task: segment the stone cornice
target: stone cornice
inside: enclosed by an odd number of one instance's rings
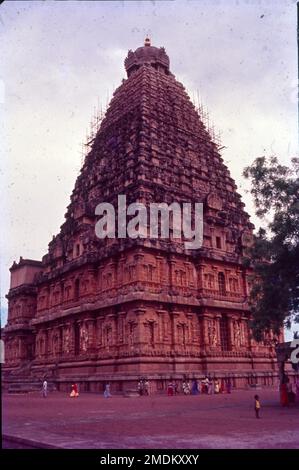
[[[135,293],[124,295],[120,295],[115,299],[100,300],[93,302],[85,303],[66,309],[55,308],[55,311],[51,311],[47,314],[40,315],[31,321],[31,325],[36,325],[62,318],[68,317],[72,315],[82,315],[85,313],[95,312],[95,313],[110,307],[121,305],[125,303],[133,303],[137,301],[143,301],[150,304],[151,302],[163,304],[168,304],[191,307],[193,308],[208,307],[216,308],[221,310],[250,311],[247,302],[231,302],[222,300],[202,299],[192,299],[179,296],[175,296],[156,294],[146,294],[143,292],[133,292]]]

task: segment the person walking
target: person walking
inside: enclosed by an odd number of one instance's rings
[[[291,381],[289,380],[288,384],[287,382],[287,387],[288,401],[290,404],[294,404],[295,402],[296,395],[295,394],[293,391],[293,389]]]
[[[145,378],[144,385],[144,394],[148,396],[149,396],[150,392],[149,391],[150,385],[148,380],[146,379]]]
[[[174,393],[173,384],[172,382],[169,382],[167,386],[167,395],[169,396],[173,396]]]
[[[182,388],[184,395],[189,395],[190,393],[190,386],[188,382],[184,381],[182,385]]]
[[[255,414],[257,419],[260,419],[260,414],[259,416],[261,406],[260,403],[259,396],[257,395],[254,396],[255,404],[254,406],[255,410]]]
[[[43,382],[42,391],[44,399],[45,398],[47,398],[48,390],[48,384],[46,380],[46,378]]]
[[[72,388],[71,390],[70,397],[78,397],[79,395],[78,391],[78,387],[76,383],[74,383],[73,385],[72,383]]]
[[[281,405],[283,406],[287,406],[289,405],[288,392],[287,388],[287,384],[289,380],[287,376],[284,376],[282,382],[280,386],[280,397]]]
[[[194,378],[192,382],[191,393],[193,395],[198,395],[199,393],[197,380],[195,379]]]
[[[143,384],[142,380],[139,380],[138,385],[138,391],[140,396],[144,395],[143,394]]]
[[[211,378],[209,379],[208,388],[208,394],[210,395],[214,393],[214,391],[213,382]]]
[[[105,398],[108,398],[112,396],[110,392],[110,385],[108,382],[105,386],[104,395]]]
[[[228,394],[232,393],[231,392],[232,386],[231,380],[232,379],[228,378],[226,384],[226,389]]]

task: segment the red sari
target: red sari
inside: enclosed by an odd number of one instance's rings
[[[169,396],[173,396],[174,394],[174,385],[171,383],[169,383],[167,389],[167,395]]]
[[[78,397],[78,395],[79,397],[78,388],[77,384],[72,384],[72,389],[70,395],[70,397]]]

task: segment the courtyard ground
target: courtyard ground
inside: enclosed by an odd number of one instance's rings
[[[277,390],[260,390],[258,391],[233,391],[231,395],[168,396],[155,396],[131,398],[116,396],[106,399],[102,395],[90,394],[82,394],[77,398],[70,398],[65,393],[53,392],[45,399],[38,393],[10,395],[2,394],[2,419],[3,447],[12,448],[23,448],[52,446],[62,448],[113,449],[184,449],[210,449],[223,448],[236,449],[299,448],[299,405],[286,408],[280,407]],[[262,405],[260,421],[255,418],[253,406],[255,392],[259,394]],[[19,443],[14,439],[19,437]]]

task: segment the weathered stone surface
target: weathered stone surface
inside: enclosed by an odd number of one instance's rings
[[[249,321],[250,315],[247,299],[250,288],[250,272],[242,264],[243,251],[250,242],[253,228],[232,178],[208,132],[183,87],[169,70],[169,60],[164,49],[145,46],[129,53],[125,61],[128,77],[116,91],[77,179],[61,230],[49,244],[49,250],[41,262],[22,259],[11,267],[11,288],[8,295],[9,305],[8,323],[4,330],[6,353],[6,372],[11,372],[30,362],[30,370],[59,379],[94,376],[95,381],[103,375],[122,376],[129,373],[133,382],[140,375],[167,377],[173,374],[186,375],[211,373],[218,374],[241,374],[240,384],[251,380],[253,371],[271,376],[277,374],[273,336],[258,344],[250,336]],[[125,194],[128,202],[180,202],[204,202],[204,243],[202,249],[190,251],[185,249],[183,239],[98,239],[95,234],[95,207],[101,202],[112,202],[116,207],[118,194]]]

